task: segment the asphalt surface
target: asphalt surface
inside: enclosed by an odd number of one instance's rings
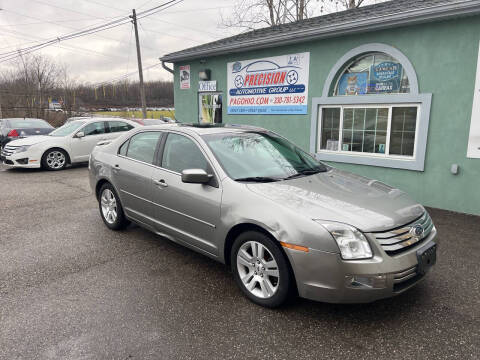
[[[0,166],[0,359],[336,359],[480,359],[480,218],[437,210],[430,210],[440,235],[438,264],[421,284],[400,296],[366,305],[332,305],[299,299],[284,308],[271,310],[256,306],[243,297],[226,267],[133,225],[123,232],[109,231],[101,221],[96,202],[88,185],[87,168],[82,166],[59,172],[8,170]]]

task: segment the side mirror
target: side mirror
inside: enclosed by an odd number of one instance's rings
[[[208,175],[205,170],[201,169],[186,169],[182,171],[182,173],[181,178],[183,183],[191,183],[204,184],[209,183],[212,177],[212,175]]]
[[[80,131],[76,133],[75,137],[77,138],[81,138],[85,136],[85,133],[82,131]]]

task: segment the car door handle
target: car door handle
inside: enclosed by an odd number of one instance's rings
[[[163,187],[168,187],[168,184],[164,181],[166,180],[162,179],[160,180],[154,180],[153,182],[157,185]]]

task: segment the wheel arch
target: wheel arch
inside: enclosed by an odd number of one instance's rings
[[[119,193],[117,189],[113,183],[107,178],[102,178],[99,178],[95,186],[95,194],[97,201],[99,198],[100,194],[100,190],[102,186],[106,183],[110,184],[113,188],[119,198],[120,202],[121,201]]]
[[[64,152],[65,152],[67,159],[66,159],[68,164],[71,164],[71,157],[68,151],[68,150],[63,147],[59,146],[52,146],[43,151],[41,159],[43,160],[44,157],[47,152],[51,150],[60,150]]]
[[[279,247],[283,251],[282,247],[280,245],[279,241],[276,236],[266,229],[266,228],[254,223],[248,222],[244,222],[246,223],[241,223],[237,224],[230,229],[227,234],[225,239],[224,252],[223,254],[225,263],[228,267],[230,264],[230,253],[234,242],[237,237],[241,234],[248,231],[257,231],[271,238]]]
[[[281,244],[277,237],[273,233],[269,231],[264,227],[258,224],[247,222],[237,224],[231,228],[227,234],[225,239],[224,252],[224,260],[226,264],[229,268],[231,264],[230,257],[230,253],[234,242],[237,237],[241,234],[248,231],[257,231],[271,238],[276,245],[284,256],[288,265],[290,273],[292,277],[293,281],[293,290],[298,296],[298,287],[296,278],[294,270],[293,271],[292,261]]]

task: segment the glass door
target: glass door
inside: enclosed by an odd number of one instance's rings
[[[199,93],[199,123],[205,124],[222,123],[222,93]]]

